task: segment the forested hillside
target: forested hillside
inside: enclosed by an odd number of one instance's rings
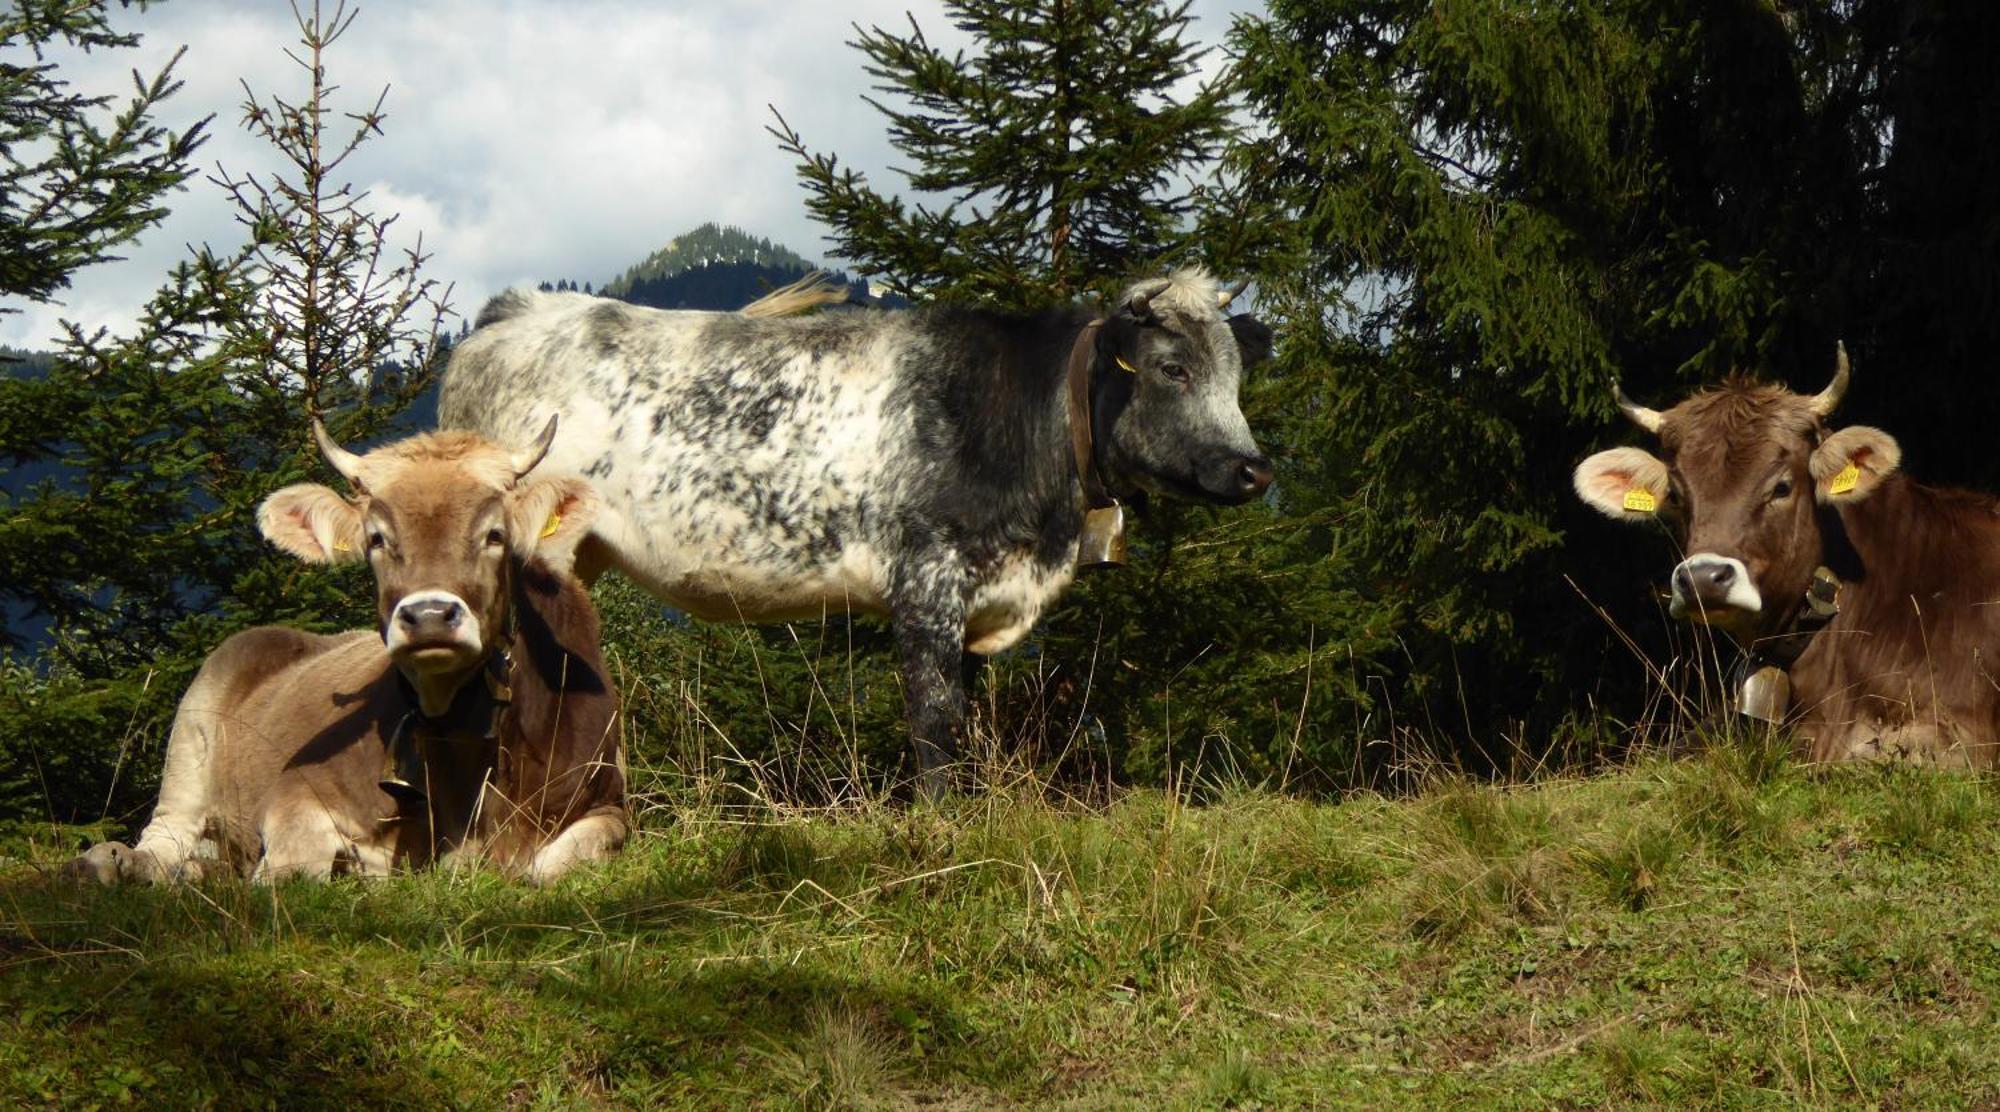
[[[776,273],[799,275],[813,268],[813,264],[790,249],[735,227],[706,223],[680,235],[601,286],[598,293],[645,304],[655,303],[633,295],[649,285],[718,264],[744,264]],[[725,308],[705,305],[696,308]]]
[[[789,249],[734,227],[706,223],[686,232],[600,287],[566,278],[539,283],[543,290],[575,290],[656,308],[717,311],[735,310],[820,268]],[[849,280],[844,273],[834,272],[831,279],[849,284],[858,303],[870,303],[868,282]]]

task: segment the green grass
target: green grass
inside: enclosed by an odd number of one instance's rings
[[[57,846],[34,847],[0,869],[0,1105],[443,1106],[1088,1107],[1795,1105],[1965,1106],[2000,1102],[2000,788],[1993,780],[1869,767],[1803,771],[1754,742],[1671,761],[1653,757],[1599,776],[1504,789],[1446,780],[1413,798],[1312,803],[1241,789],[1192,807],[1163,792],[1133,792],[1102,808],[1052,804],[1024,783],[934,811],[863,805],[815,815],[662,801],[621,860],[541,892],[466,873],[262,890],[232,883],[171,890],[80,891],[56,880]]]

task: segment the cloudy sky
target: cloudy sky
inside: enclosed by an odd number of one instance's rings
[[[791,163],[765,131],[774,104],[813,149],[836,152],[882,187],[899,185],[878,115],[860,99],[867,87],[850,24],[903,28],[911,12],[933,42],[949,47],[965,42],[934,5],[895,0],[802,4],[791,0],[362,0],[357,21],[326,57],[338,108],[362,109],[386,86],[386,136],[373,140],[344,168],[380,211],[397,213],[399,234],[422,232],[433,276],[455,282],[454,307],[469,317],[489,294],[516,282],[564,277],[600,283],[701,221],[733,223],[814,257],[824,255],[823,232],[806,216]],[[190,243],[232,248],[243,239],[221,190],[206,179],[219,164],[233,174],[269,169],[269,153],[240,129],[243,86],[295,100],[305,75],[283,52],[298,36],[286,0],[173,0],[123,17],[145,37],[140,49],[63,58],[64,72],[80,91],[124,93],[133,67],[150,75],[183,44],[182,88],[162,116],[176,128],[213,113],[211,137],[198,156],[205,174],[172,200],[173,216],[114,263],[81,272],[58,305],[6,304],[22,311],[0,317],[0,343],[39,348],[57,333],[58,319],[122,328]],[[1194,37],[1219,44],[1233,15],[1255,0],[1196,0]],[[1211,71],[1224,61],[1218,49],[1205,62]]]

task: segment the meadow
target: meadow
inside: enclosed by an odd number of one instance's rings
[[[1313,802],[1227,782],[1201,781],[1080,800],[995,759],[978,793],[929,809],[872,798],[809,811],[679,769],[635,769],[643,829],[621,859],[538,892],[474,870],[266,889],[229,881],[165,890],[78,890],[54,875],[78,830],[16,829],[0,872],[0,1091],[10,1105],[65,1107],[1127,1107],[1770,1105],[1964,1106],[2000,1100],[2000,872],[2000,780],[1884,766],[1801,767],[1769,735],[1718,737],[1684,753],[1645,753],[1599,773],[1500,786],[1429,772],[1414,792]]]

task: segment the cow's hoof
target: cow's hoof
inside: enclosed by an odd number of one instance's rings
[[[62,870],[63,878],[80,883],[95,883],[108,886],[130,878],[135,872],[135,851],[119,842],[104,842],[96,845],[67,863]]]
[[[94,846],[65,865],[62,871],[66,878],[81,883],[93,882],[104,885],[132,882],[160,884],[176,879],[176,873],[151,852],[139,850],[118,842],[105,842]]]

